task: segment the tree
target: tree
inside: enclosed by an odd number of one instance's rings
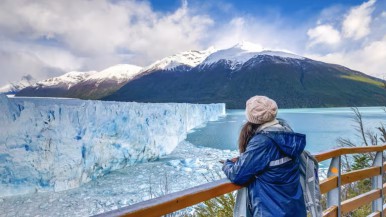
[[[354,142],[349,139],[339,138],[338,141],[339,146],[344,147],[372,146],[377,145],[381,142],[386,144],[386,130],[382,122],[379,127],[376,128],[380,134],[380,135],[372,131],[365,128],[362,115],[357,108],[352,108],[355,115],[353,119],[356,125],[355,128],[357,132],[358,137],[361,138],[361,142]],[[362,153],[349,157],[346,155],[343,156],[343,171],[348,172],[353,170],[357,170],[365,168],[370,167],[375,157],[375,153]],[[342,190],[343,201],[344,200],[348,199],[371,190],[371,179],[365,179],[357,182],[346,185]],[[348,212],[348,216],[365,216],[371,213],[371,205],[366,205],[362,207],[349,213]],[[385,114],[386,112],[386,108],[384,108]]]
[[[236,192],[232,192],[212,199],[201,203],[195,206],[194,207],[194,213],[190,214],[184,215],[184,217],[205,217],[209,216],[218,217],[232,217],[233,215],[233,211],[236,200]],[[221,174],[217,171],[213,172],[212,172],[207,176],[204,175],[204,177],[208,182],[216,180],[219,178],[223,178],[223,175]]]

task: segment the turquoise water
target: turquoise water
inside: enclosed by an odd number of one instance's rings
[[[314,109],[280,109],[277,116],[286,120],[296,132],[306,134],[307,138],[307,144],[306,148],[313,154],[331,149],[337,146],[337,139],[340,137],[350,139],[362,145],[361,139],[357,136],[358,134],[355,129],[357,126],[353,120],[355,115],[351,108],[318,108]],[[242,125],[245,121],[244,110],[227,110],[227,115],[219,120],[214,122],[210,122],[204,127],[195,130],[188,134],[187,140],[192,143],[198,146],[203,146],[221,149],[236,150],[238,135]],[[382,123],[386,126],[386,112],[380,107],[363,107],[358,109],[361,112],[365,128],[368,130],[378,133],[376,127]]]

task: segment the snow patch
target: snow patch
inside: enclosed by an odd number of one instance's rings
[[[118,84],[119,83],[125,82],[129,80],[139,74],[142,68],[142,67],[137,66],[128,64],[120,64],[108,68],[102,71],[95,73],[94,73],[85,80],[96,80],[100,82],[107,79],[114,80],[116,80]]]
[[[60,86],[64,86],[68,89],[76,84],[87,81],[96,81],[96,85],[106,80],[115,80],[119,83],[127,82],[141,72],[142,67],[137,66],[128,64],[119,64],[114,66],[113,66],[99,72],[97,71],[91,71],[85,72],[75,71],[69,72],[61,76],[47,79],[36,83],[31,86],[38,88],[45,87]]]
[[[23,76],[21,80],[17,82],[12,82],[4,86],[0,87],[0,93],[13,93],[13,94],[18,92],[22,89],[26,87],[30,86],[35,83],[35,79],[30,75],[25,75],[27,76]]]
[[[36,83],[31,87],[44,87],[57,86],[61,85],[65,86],[69,89],[72,86],[82,81],[83,81],[93,74],[98,72],[94,71],[83,72],[75,71],[71,71],[61,76],[47,79]]]
[[[174,55],[165,58],[157,61],[144,69],[143,71],[165,70],[170,70],[174,69],[179,66],[186,66],[190,68],[192,68],[198,65],[203,61],[211,54],[217,50],[213,47],[211,47],[206,50],[202,51],[198,51],[194,50],[184,52]]]
[[[278,51],[273,51],[265,50],[259,45],[254,44],[249,42],[242,42],[230,48],[217,51],[208,56],[200,65],[204,66],[207,65],[211,65],[220,61],[224,61],[231,66],[231,69],[234,69],[242,65],[249,60],[255,57],[264,55],[295,59],[303,59],[305,58],[294,54]]]

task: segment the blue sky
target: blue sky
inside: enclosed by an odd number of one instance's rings
[[[338,1],[334,0],[237,0],[194,0],[189,1],[189,5],[204,11],[217,19],[218,22],[225,21],[237,15],[246,15],[255,16],[257,15],[261,17],[274,15],[284,17],[289,20],[294,24],[297,22],[304,22],[305,19],[317,19],[320,12],[329,7],[335,7],[348,8],[362,4],[364,0],[342,0]],[[155,11],[157,11],[169,13],[174,11],[180,7],[182,0],[150,0],[152,7]],[[228,8],[226,11],[223,7]]]
[[[72,71],[100,70],[116,64],[123,63],[145,66],[161,58],[191,49],[199,50],[214,46],[218,49],[227,48],[241,41],[248,41],[259,45],[265,49],[287,51],[318,60],[340,64],[356,70],[380,77],[386,76],[386,0],[342,0],[338,1],[326,0],[259,0],[241,0],[237,1],[223,0],[100,0],[93,1],[83,0],[54,1],[46,0],[37,1],[3,0],[0,4],[0,62],[1,68],[0,87],[10,81],[16,81],[28,73],[37,79],[43,79]]]

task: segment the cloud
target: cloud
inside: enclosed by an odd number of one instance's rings
[[[18,65],[25,65],[27,70],[30,63],[34,66],[30,67],[37,70],[31,74],[37,74],[39,66],[43,72],[47,68],[56,68],[64,71],[75,70],[100,70],[115,64],[124,62],[140,65],[146,65],[160,58],[179,52],[191,49],[201,49],[205,34],[214,22],[208,15],[190,10],[186,1],[182,2],[180,8],[173,12],[155,12],[147,1],[117,1],[99,0],[95,1],[81,0],[56,1],[46,0],[36,1],[14,0],[5,0],[0,2],[0,39],[3,45],[0,49],[4,57],[12,59],[16,52],[30,58],[22,58]],[[12,66],[13,62],[4,62],[6,68],[15,73],[8,73],[7,79],[17,80],[27,71],[18,71],[19,66]],[[0,86],[4,84],[6,80],[0,79]],[[26,61],[31,58],[37,61]],[[2,74],[6,73],[3,68]]]
[[[37,57],[33,54],[26,52],[16,52],[14,51],[10,52],[4,51],[0,51],[1,78],[4,85],[8,82],[16,81],[15,78],[20,79],[24,76],[30,75],[34,78],[39,80],[44,79],[48,77],[53,77],[58,76],[66,72],[61,69],[49,66],[44,63]]]
[[[237,16],[231,18],[230,20],[214,29],[208,33],[212,36],[210,40],[208,40],[209,45],[213,45],[217,48],[227,48],[239,42],[246,41],[256,44],[266,50],[274,50],[289,51],[295,53],[302,53],[304,45],[304,42],[308,37],[302,33],[308,29],[304,24],[297,24],[289,25],[285,18],[273,17],[276,15],[262,17],[247,15]]]
[[[357,7],[352,8],[345,18],[342,24],[343,34],[344,37],[349,38],[356,40],[360,39],[370,34],[370,26],[372,19],[371,13],[374,11],[374,7],[373,7],[376,2],[376,0],[370,0]]]
[[[194,49],[200,49],[204,48],[201,45],[207,34],[206,33],[212,25],[214,21],[208,15],[197,15],[191,14],[187,5],[183,3],[182,7],[177,10],[173,13],[166,16],[158,17],[149,20],[145,19],[141,19],[131,26],[132,30],[129,39],[131,43],[129,47],[133,52],[142,54],[137,56],[137,60],[145,57],[153,61],[157,59],[183,51]],[[150,63],[148,60],[146,63]]]
[[[377,13],[374,12],[376,1],[370,0],[358,6],[347,9],[346,15],[342,17],[338,15],[336,16],[341,18],[328,20],[323,24],[318,23],[317,26],[308,30],[308,48],[305,53],[305,56],[322,61],[339,64],[383,79],[386,74],[385,70],[386,66],[385,58],[386,60],[386,30],[385,19],[382,11]],[[314,46],[318,44],[320,45],[331,44],[335,45],[330,47],[322,46]],[[341,29],[335,28],[331,26],[341,26]]]
[[[310,40],[309,46],[314,46],[318,44],[323,44],[334,45],[340,43],[341,39],[341,37],[340,32],[330,25],[320,25],[316,27],[308,30],[307,34]]]
[[[381,39],[370,43],[357,50],[346,52],[336,52],[330,53],[326,55],[311,54],[306,55],[311,58],[331,63],[334,63],[346,66],[351,68],[357,70],[367,73],[380,78],[386,78],[386,42],[386,33],[385,36]]]

